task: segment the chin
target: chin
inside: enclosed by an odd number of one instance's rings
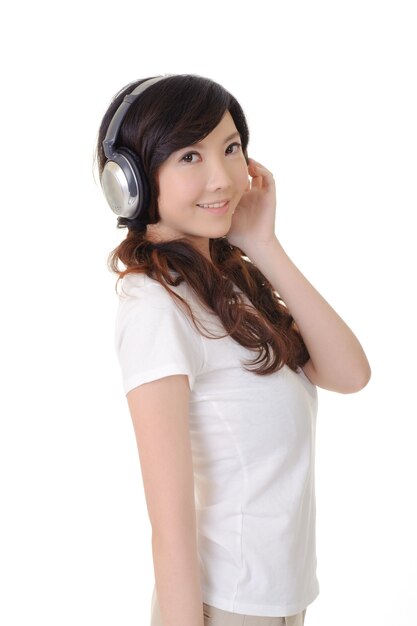
[[[222,237],[226,236],[230,229],[230,225],[229,224],[225,226],[224,225],[221,229],[220,227],[211,229],[207,232],[205,236],[211,239],[221,238]]]

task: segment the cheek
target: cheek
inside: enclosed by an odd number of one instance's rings
[[[189,175],[178,178],[177,183],[178,194],[183,198],[192,199],[196,198],[200,199],[202,183],[197,175],[191,175],[191,172]]]
[[[174,172],[165,172],[163,176],[160,177],[159,185],[160,193],[160,200],[164,205],[171,206],[175,205],[175,201],[182,203],[185,197],[190,195],[192,192],[192,181],[190,177],[186,177]]]

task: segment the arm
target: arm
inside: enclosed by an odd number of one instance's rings
[[[342,393],[351,393],[359,391],[368,383],[371,375],[370,365],[362,347],[355,335],[334,310],[308,281],[288,257],[276,236],[270,243],[245,251],[251,260],[265,276],[286,304],[295,321],[310,354],[310,358],[303,368],[311,382],[325,389]]]
[[[276,191],[273,173],[252,158],[248,160],[248,173],[252,178],[250,187],[243,195],[236,209],[227,238],[232,245],[238,245],[265,276],[285,303],[294,319],[310,354],[310,358],[303,369],[311,382],[323,388],[342,393],[352,393],[360,390],[368,383],[371,373],[369,363],[360,343],[351,330],[326,301],[308,281],[288,257],[275,234]]]
[[[203,608],[197,547],[193,471],[188,419],[189,391],[187,375],[172,375],[139,386],[129,392],[127,398],[136,436],[148,512],[152,528],[152,547],[156,590],[162,618],[163,626],[204,626]]]

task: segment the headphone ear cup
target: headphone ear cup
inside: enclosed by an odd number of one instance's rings
[[[150,200],[150,194],[149,185],[140,158],[133,152],[129,149],[124,147],[119,149],[118,152],[122,154],[126,159],[128,161],[134,175],[136,182],[136,188],[137,200],[135,213],[130,216],[124,216],[132,219],[137,219],[142,218],[142,219],[148,208]]]
[[[108,160],[105,164],[101,178],[101,183],[105,197],[112,211],[121,217],[132,219],[136,219],[145,211],[148,206],[149,200],[149,189],[145,175],[139,159],[133,152],[126,148],[119,148],[114,153],[113,158]]]

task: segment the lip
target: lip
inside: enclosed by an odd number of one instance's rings
[[[200,208],[211,213],[219,215],[225,214],[228,210],[229,209],[230,201],[228,200],[225,205],[224,207],[215,208],[211,208],[201,207]],[[223,201],[218,201],[220,202],[218,203],[226,201],[224,199]]]

